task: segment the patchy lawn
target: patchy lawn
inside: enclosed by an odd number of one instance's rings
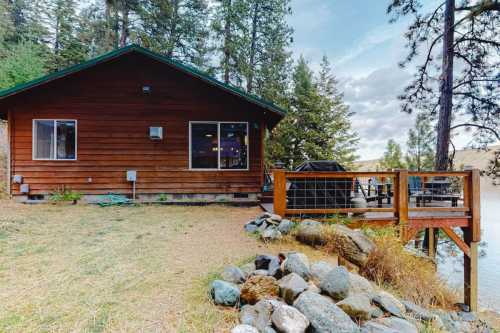
[[[282,242],[269,247],[243,233],[243,224],[261,212],[259,208],[239,208],[219,206],[194,207],[172,206],[109,207],[83,206],[23,205],[0,200],[0,332],[115,332],[225,332],[237,319],[236,311],[222,310],[212,305],[207,295],[208,284],[225,264],[248,261],[258,253],[273,252],[298,249],[312,258],[319,258],[325,255],[300,244]]]

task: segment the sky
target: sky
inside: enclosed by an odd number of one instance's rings
[[[408,20],[389,24],[389,16],[385,13],[389,0],[292,0],[293,13],[289,21],[294,30],[293,57],[304,56],[313,69],[317,69],[324,54],[332,62],[333,74],[337,77],[345,101],[356,114],[352,117],[352,125],[360,137],[358,153],[360,161],[381,157],[388,139],[392,138],[404,146],[406,142],[408,130],[413,126],[414,117],[400,111],[400,103],[397,98],[412,77],[412,68],[402,69],[397,65],[406,55],[404,32],[409,22]],[[462,134],[453,140],[460,149],[468,143],[468,137]],[[428,0],[425,6],[432,6],[433,0]]]

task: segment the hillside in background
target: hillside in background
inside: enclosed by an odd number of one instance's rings
[[[494,151],[499,150],[500,148],[500,145],[490,146],[488,151],[483,150],[471,149],[457,150],[455,156],[455,169],[461,169],[465,166],[469,166],[483,170],[486,168],[489,162],[494,156]],[[379,162],[379,159],[375,159],[373,160],[359,161],[355,162],[355,166],[358,171],[377,171],[377,166]]]

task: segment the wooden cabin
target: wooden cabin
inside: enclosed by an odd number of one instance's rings
[[[223,83],[191,67],[138,46],[132,45],[114,51],[92,60],[0,92],[0,118],[8,121],[9,157],[9,194],[18,199],[46,199],[50,193],[64,188],[84,194],[87,200],[97,200],[99,195],[111,193],[132,196],[134,191],[138,199],[155,200],[160,196],[167,201],[185,200],[198,201],[255,201],[262,190],[264,178],[264,138],[266,129],[272,129],[284,116],[284,111],[268,102]]]

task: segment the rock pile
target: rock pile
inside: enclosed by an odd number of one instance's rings
[[[389,293],[377,288],[362,276],[349,272],[344,266],[336,266],[324,261],[310,262],[304,254],[296,252],[277,255],[258,255],[254,262],[239,267],[229,266],[224,269],[221,280],[214,281],[211,286],[211,295],[217,305],[239,307],[241,324],[233,328],[232,333],[271,333],[275,332],[292,333],[317,332],[333,332],[390,333],[401,332],[416,333],[423,329],[424,325],[431,322],[443,332],[490,332],[489,328],[471,313],[461,312],[449,312],[425,309],[407,301],[400,300]]]
[[[275,214],[271,214],[266,212],[255,219],[247,223],[244,227],[245,231],[249,233],[256,233],[260,234],[261,239],[265,241],[270,241],[280,239],[284,235],[288,235],[295,225],[293,222],[287,219],[283,219],[280,215]]]

